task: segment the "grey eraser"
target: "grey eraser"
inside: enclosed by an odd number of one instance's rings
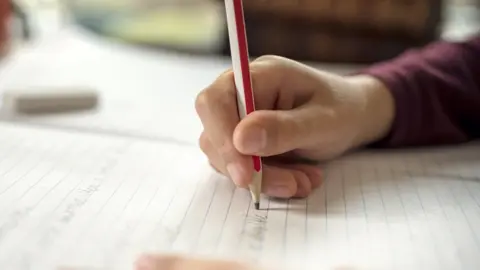
[[[37,88],[33,87],[28,88],[8,90],[3,93],[3,109],[12,113],[26,113],[30,114],[35,113],[49,113],[92,109],[96,107],[98,103],[98,93],[93,89],[86,87],[50,87],[52,88],[41,87]]]

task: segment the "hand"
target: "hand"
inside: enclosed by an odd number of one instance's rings
[[[231,261],[209,260],[204,260],[195,258],[179,257],[174,256],[152,255],[143,255],[136,263],[135,270],[259,270],[261,269],[246,265]]]
[[[191,257],[185,257],[161,255],[143,255],[137,260],[134,270],[267,270],[265,269],[261,269],[255,266],[244,264],[238,262],[222,260],[202,259]],[[331,270],[355,270],[360,268],[358,268],[347,266],[332,267]]]
[[[238,116],[233,72],[228,71],[219,76],[212,84],[198,95],[196,102],[196,110],[203,124],[204,130],[200,138],[200,147],[216,170],[231,178],[236,185],[246,188],[251,180],[253,166],[249,156],[256,155],[264,157],[263,192],[270,196],[284,198],[308,196],[312,190],[320,185],[322,176],[319,168],[308,163],[332,159],[352,149],[378,140],[388,132],[394,113],[394,105],[392,97],[383,84],[371,77],[363,76],[344,77],[316,70],[289,59],[267,55],[258,59],[250,64],[256,109],[258,109],[240,121]]]

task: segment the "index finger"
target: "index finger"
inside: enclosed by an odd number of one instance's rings
[[[237,94],[234,79],[234,75],[232,71],[227,71],[221,75],[208,87],[201,92],[197,97],[195,107],[204,128],[204,133],[211,143],[213,147],[218,153],[223,162],[223,166],[228,172],[233,181],[240,186],[246,187],[251,181],[251,176],[253,172],[253,166],[251,158],[243,155],[237,151],[233,143],[233,135],[236,127],[240,120],[238,113],[237,102]],[[267,67],[257,62],[251,65],[252,80],[254,89],[256,105],[261,104],[260,109],[270,102],[275,102],[275,95],[265,95],[265,92],[273,92],[272,87],[275,87],[275,82],[267,83],[269,79]],[[260,74],[267,76],[262,78]]]
[[[167,255],[145,254],[138,259],[135,264],[135,269],[138,270],[253,270],[253,268],[247,265],[244,265],[234,261],[204,259],[192,257],[181,257],[173,255]]]
[[[198,96],[195,104],[197,112],[204,128],[204,133],[207,137],[223,161],[223,165],[229,173],[230,178],[239,186],[246,186],[250,183],[253,170],[253,166],[247,157],[240,154],[234,147],[232,138],[234,130],[239,121],[236,102],[236,93],[233,81],[233,77],[228,72],[223,74],[209,87],[201,92]]]

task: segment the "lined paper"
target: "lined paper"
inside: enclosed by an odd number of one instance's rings
[[[198,148],[129,138],[87,134],[2,124],[0,128],[0,269],[58,269],[63,266],[84,269],[130,269],[136,257],[145,252],[167,252],[242,260],[282,269],[339,269],[344,266],[353,269],[479,269],[480,263],[480,144],[471,144],[446,148],[388,152],[361,152],[333,161],[326,165],[326,182],[307,199],[280,200],[264,197],[262,202],[268,210],[255,211],[248,191],[235,188],[231,182],[210,169]]]

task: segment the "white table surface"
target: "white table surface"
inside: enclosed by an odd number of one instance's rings
[[[93,111],[38,116],[0,115],[2,120],[19,122],[85,131],[104,132],[124,136],[132,136],[155,140],[166,140],[183,144],[196,144],[202,127],[194,108],[194,102],[198,93],[212,82],[221,73],[230,66],[230,59],[224,57],[187,55],[158,50],[149,50],[110,41],[74,27],[68,27],[29,46],[24,47],[3,62],[0,68],[0,90],[39,86],[43,87],[56,86],[85,86],[92,87],[101,93],[101,105]],[[352,66],[315,64],[314,66],[338,73],[349,72],[356,69]]]

